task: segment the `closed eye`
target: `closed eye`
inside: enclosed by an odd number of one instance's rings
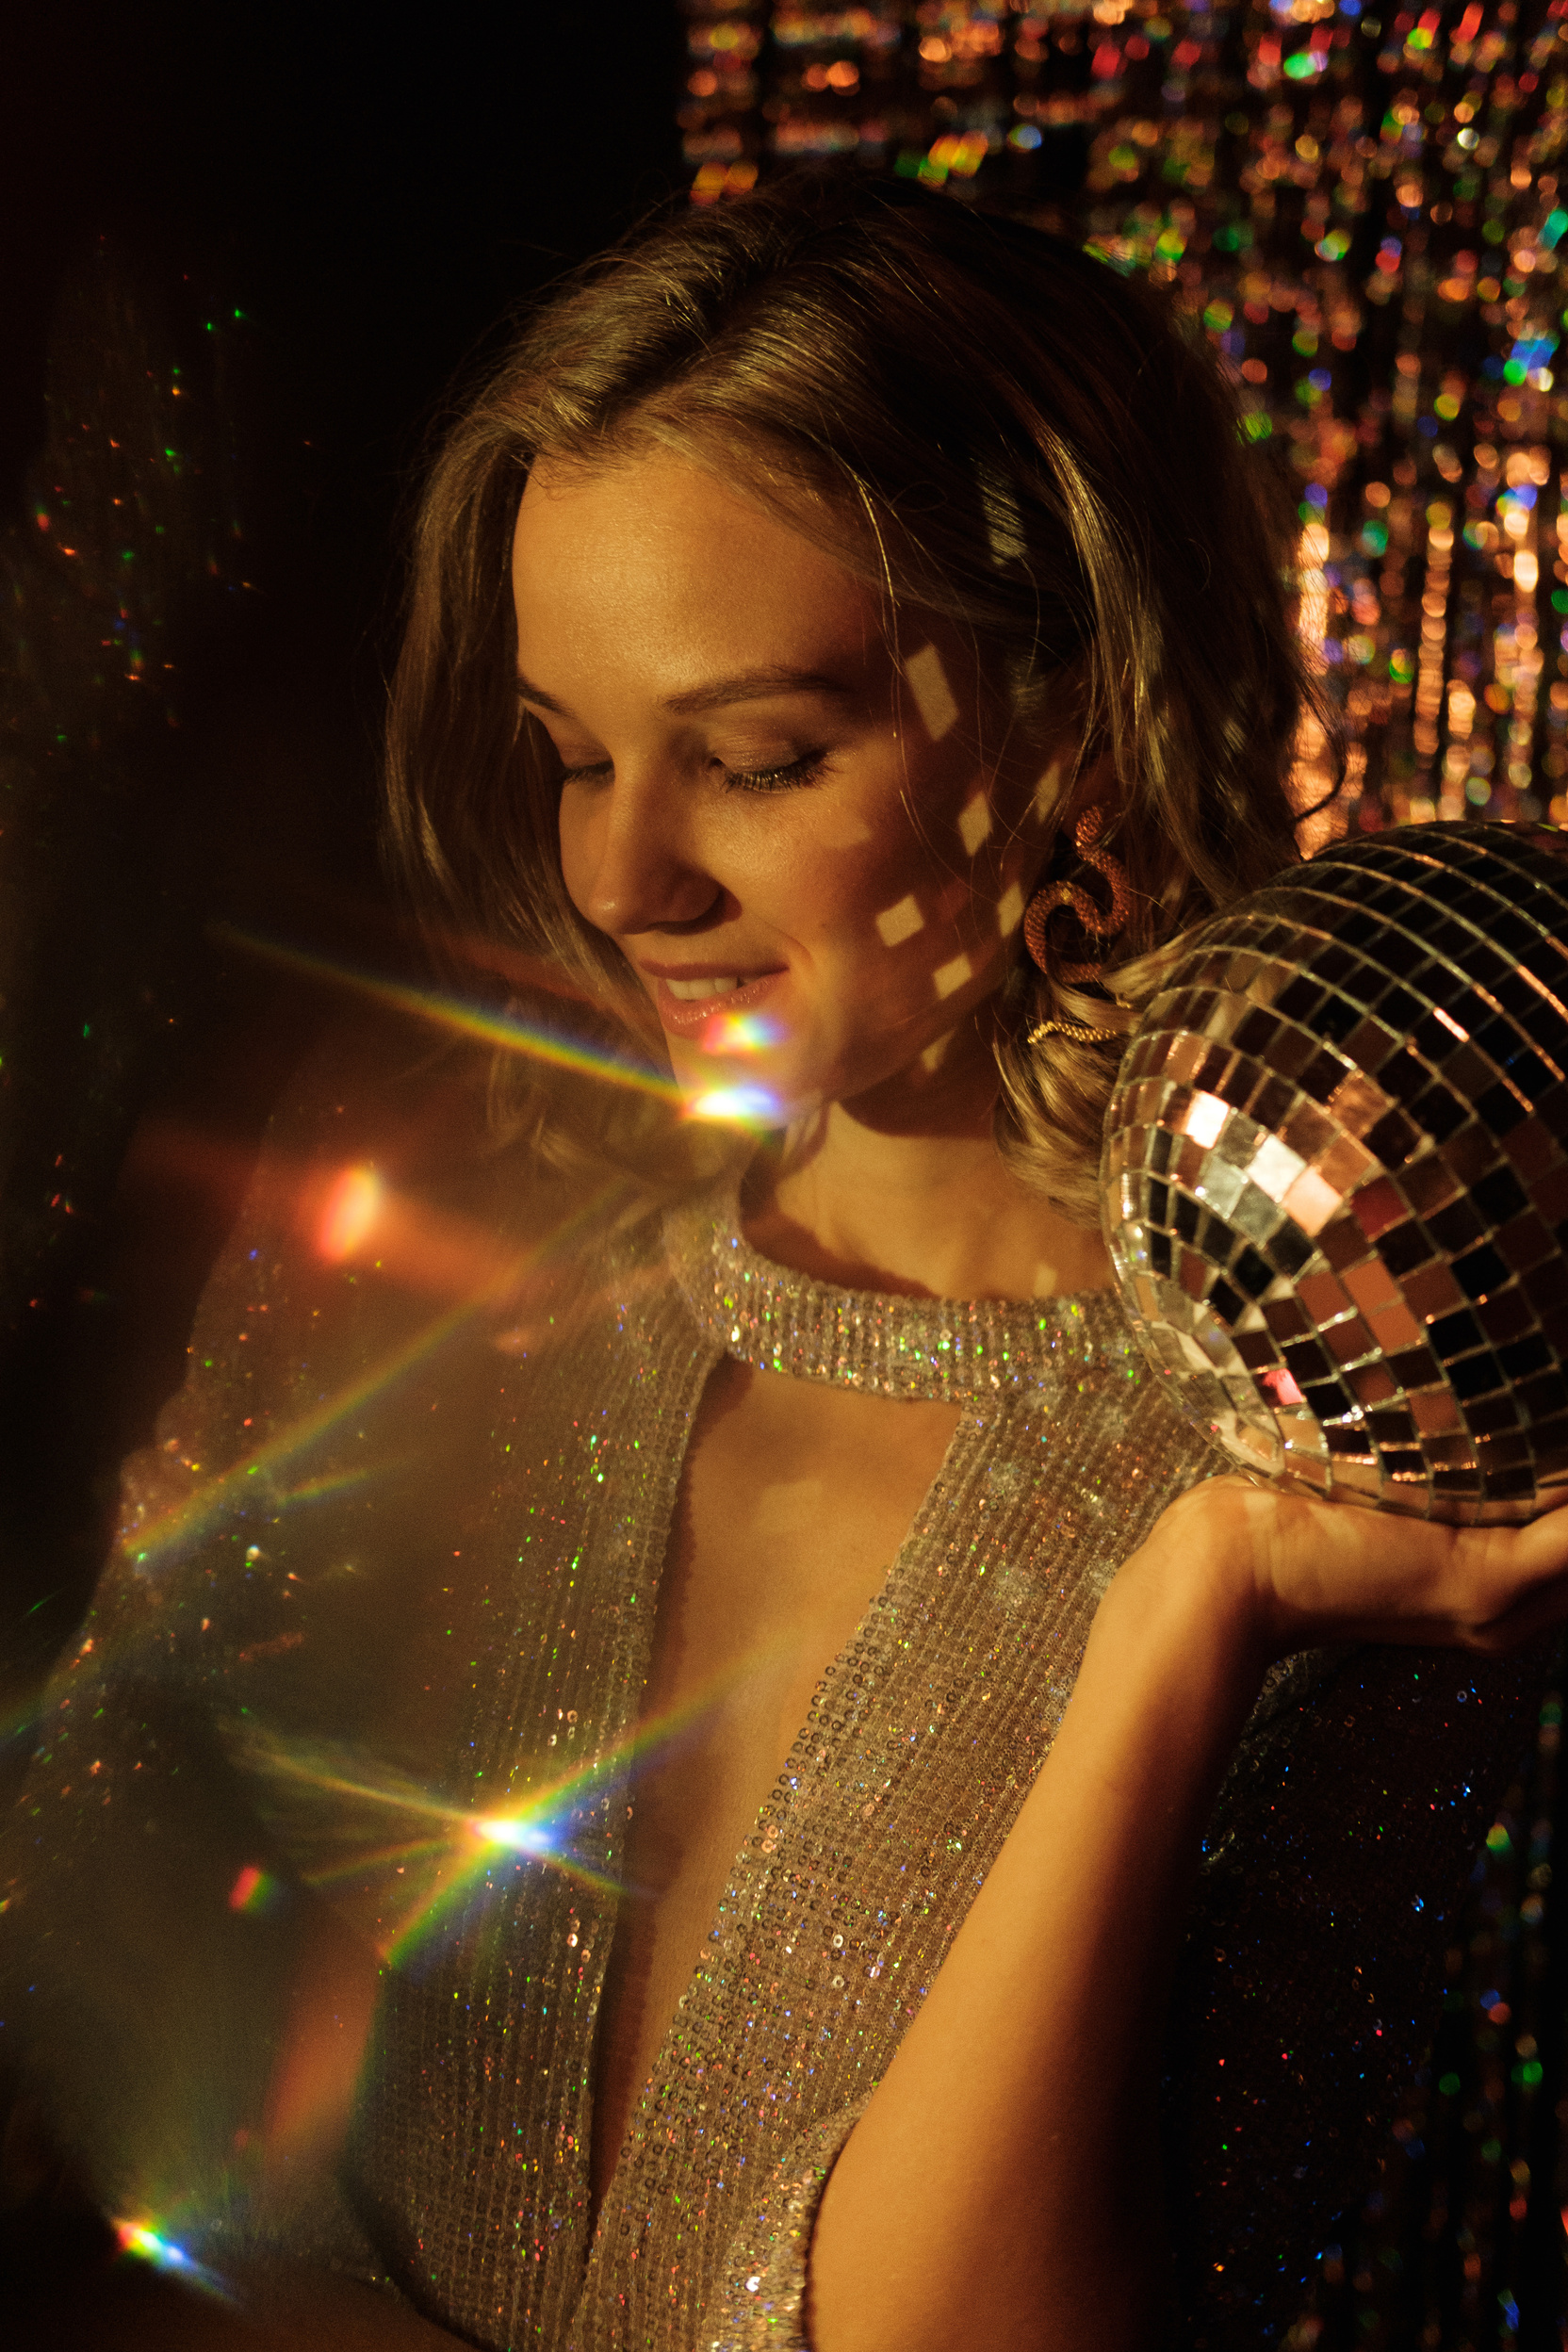
[[[727,791],[775,792],[811,785],[820,778],[826,754],[818,750],[805,755],[793,761],[775,768],[752,770],[723,769]]]
[[[768,769],[742,770],[720,766],[719,771],[726,792],[774,792],[807,787],[819,780],[825,761],[825,752],[814,751],[786,764]],[[562,784],[603,782],[612,778],[613,764],[609,759],[596,762],[562,766]]]

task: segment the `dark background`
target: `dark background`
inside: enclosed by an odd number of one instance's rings
[[[115,1464],[177,1381],[195,1296],[237,1204],[270,1106],[331,1008],[331,991],[283,978],[214,931],[230,923],[337,954],[396,956],[374,851],[376,737],[384,673],[395,641],[400,537],[424,449],[454,384],[493,349],[509,312],[683,185],[674,115],[682,41],[670,0],[517,0],[507,8],[70,6],[11,10],[0,93],[0,512],[7,592],[0,617],[0,1693],[14,1760],[25,1750],[28,1698],[84,1609],[106,1538]],[[137,508],[136,561],[163,561],[155,649],[160,696],[83,674],[113,600],[118,548],[83,537],[92,502],[110,515]],[[173,434],[183,459],[111,500],[104,440],[177,364],[187,402],[153,412],[139,446]],[[41,542],[35,511],[75,490],[76,568],[60,561],[61,514]]]

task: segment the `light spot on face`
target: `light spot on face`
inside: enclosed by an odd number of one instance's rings
[[[783,1034],[780,1024],[759,1013],[717,1017],[701,1037],[705,1050],[718,1054],[731,1054],[761,1050],[781,1040]]]
[[[933,1041],[920,1055],[920,1068],[927,1074],[934,1074],[940,1066],[945,1057],[954,1033],[949,1031]]]
[[[815,837],[822,847],[830,850],[847,850],[864,845],[874,838],[873,827],[851,808],[823,810]]]
[[[998,906],[997,916],[999,932],[1003,939],[1010,938],[1017,929],[1022,918],[1026,904],[1023,891],[1015,880],[1009,884]]]
[[[893,947],[911,937],[923,927],[924,920],[915,895],[910,893],[874,917],[876,928],[885,945]]]
[[[904,675],[914,696],[923,729],[932,743],[939,742],[951,729],[958,718],[958,705],[953,694],[937,646],[929,644],[913,655],[905,666]]]
[[[1054,814],[1060,795],[1064,762],[1058,758],[1053,760],[1040,776],[1036,787],[1033,804],[1035,815],[1043,823],[1050,821]]]
[[[990,807],[983,792],[977,791],[961,811],[958,818],[958,831],[966,853],[972,859],[990,832],[992,820]]]
[[[945,964],[938,968],[934,974],[934,984],[939,997],[944,998],[953,994],[972,977],[972,968],[970,956],[961,953]]]

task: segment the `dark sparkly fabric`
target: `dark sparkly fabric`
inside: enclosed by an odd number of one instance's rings
[[[391,1336],[370,1299],[262,1233],[245,1237],[209,1290],[190,1384],[127,1479],[129,1537],[57,1690],[7,1857],[6,2013],[116,2210],[175,2211],[216,2259],[227,2231],[373,2268],[317,2190],[267,2203],[232,2153],[234,2122],[257,2109],[293,1954],[287,1908],[255,1919],[228,1908],[237,1869],[257,1862],[312,1880],[389,1952],[352,2143],[349,2190],[382,2262],[422,2309],[484,2345],[677,2351],[795,2342],[810,2218],[830,2159],[938,1968],[1060,1721],[1100,1592],[1169,1497],[1215,1461],[1169,1410],[1107,1296],[1004,1307],[846,1296],[771,1268],[738,1243],[724,1213],[672,1221],[673,1273],[654,1225],[603,1247],[536,1250],[482,1312]],[[1268,2345],[1294,2316],[1330,2217],[1364,2186],[1397,2086],[1430,2029],[1444,1934],[1494,1798],[1524,1741],[1534,1667],[1372,1652],[1279,1677],[1245,1745],[1217,1818],[1172,2034],[1170,2213],[1186,2345]],[[586,2236],[594,2026],[611,1937],[627,1764],[683,1450],[705,1380],[725,1348],[778,1373],[958,1403],[960,1428],[884,1589],[829,1674],[727,1888],[710,1941],[637,2109],[595,2241]],[[400,1868],[377,1857],[433,1799],[467,1875],[423,1917]],[[534,1852],[475,1840],[468,1821],[512,1818],[536,1800]],[[157,1519],[169,1491],[196,1486],[177,1538]]]
[[[1199,1906],[1185,1952],[1168,2047],[1172,2237],[1184,2352],[1272,2345],[1307,2297],[1313,2261],[1344,2209],[1366,2193],[1398,2094],[1435,2026],[1442,1995],[1445,1942],[1497,1800],[1529,1743],[1534,1707],[1555,1659],[1550,1640],[1496,1661],[1449,1652],[1364,1649],[1341,1655],[1308,1691],[1283,1687],[1236,1762],[1211,1828]]]

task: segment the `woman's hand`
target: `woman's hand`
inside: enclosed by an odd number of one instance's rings
[[[1263,1666],[1291,1652],[1319,1645],[1364,1642],[1458,1647],[1494,1655],[1568,1617],[1568,1511],[1557,1507],[1524,1527],[1455,1527],[1319,1499],[1294,1489],[1228,1477],[1204,1481],[1170,1506],[1117,1581],[1200,1577],[1217,1609],[1233,1616],[1246,1653]]]

